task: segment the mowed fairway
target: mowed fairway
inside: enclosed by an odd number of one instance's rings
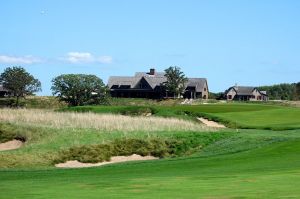
[[[119,119],[124,117],[124,131],[114,123],[103,125],[98,123],[109,111],[109,107],[87,107],[89,111],[101,113],[101,115],[89,113],[60,113],[37,110],[17,110],[11,114],[4,110],[0,111],[5,129],[16,129],[20,134],[24,129],[24,134],[29,138],[24,147],[14,151],[0,152],[0,198],[131,198],[300,198],[300,132],[299,109],[279,106],[243,104],[228,104],[230,105],[173,106],[175,107],[157,106],[152,107],[154,116],[146,117],[114,116]],[[58,169],[53,166],[52,160],[56,157],[59,150],[74,146],[108,142],[115,139],[124,137],[145,139],[153,137],[161,139],[171,138],[189,141],[185,148],[198,142],[202,145],[191,153],[176,157],[172,157],[156,160],[115,164],[92,168],[70,169]],[[225,129],[217,131],[213,129],[206,128],[192,119],[200,114],[231,121],[237,120],[240,126],[254,124],[253,129]],[[113,114],[136,114],[136,107],[116,107],[113,108]],[[131,122],[137,122],[136,117],[147,124],[147,119],[163,127],[162,131],[150,125],[139,126]],[[262,129],[266,127],[278,127],[279,131]],[[155,116],[174,117],[178,118],[173,120],[165,119]],[[94,122],[86,125],[88,118],[93,118]],[[42,115],[35,117],[27,118],[34,113]],[[70,126],[70,120],[75,120],[76,124]],[[167,122],[175,122],[170,126],[162,123]],[[181,126],[180,130],[176,131],[177,125]],[[278,120],[279,116],[286,119]],[[137,128],[127,127],[131,125]],[[290,131],[288,127],[294,127]]]

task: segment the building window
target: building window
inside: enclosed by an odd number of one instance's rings
[[[204,88],[204,92],[205,91],[208,89]]]
[[[228,95],[228,99],[232,99],[232,95]]]
[[[261,96],[257,96],[257,100],[261,100]]]

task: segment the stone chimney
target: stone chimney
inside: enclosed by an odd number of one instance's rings
[[[155,69],[153,68],[151,68],[149,74],[150,75],[155,75]]]

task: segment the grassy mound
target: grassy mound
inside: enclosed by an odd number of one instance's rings
[[[81,162],[90,163],[94,163],[106,161],[109,161],[112,156],[128,156],[133,154],[137,154],[143,156],[149,155],[162,158],[165,157],[173,157],[184,156],[192,154],[196,152],[200,152],[202,148],[217,141],[228,137],[232,135],[228,133],[221,133],[203,134],[191,133],[184,135],[179,133],[174,135],[171,137],[152,138],[140,139],[134,138],[116,139],[110,142],[104,144],[100,144],[77,146],[72,147],[66,150],[61,151],[58,158],[53,162],[56,163],[65,162],[69,160],[77,160]]]
[[[157,157],[163,157],[171,155],[171,154],[176,151],[172,148],[179,144],[179,143],[175,141],[164,141],[157,139],[146,140],[138,139],[129,139],[119,140],[119,139],[110,143],[94,145],[73,147],[68,150],[62,151],[59,158],[54,162],[57,163],[64,162],[70,160],[77,160],[81,162],[88,163],[94,163],[106,161],[109,161],[112,156],[128,156],[133,154],[137,154],[143,156],[151,155]]]
[[[29,96],[25,98],[21,98],[19,102],[19,106],[26,108],[30,108],[49,109],[55,109],[62,108],[67,106],[67,104],[63,102],[58,100],[56,97],[52,96]],[[7,107],[15,107],[16,103],[16,99],[14,98],[0,98],[0,108]]]

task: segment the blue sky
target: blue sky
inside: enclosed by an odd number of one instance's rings
[[[170,66],[180,66],[188,77],[207,77],[210,91],[219,92],[235,84],[256,86],[296,82],[300,81],[300,1],[282,0],[183,0],[109,0],[105,1],[97,0],[41,0],[32,1],[7,0],[0,3],[0,73],[8,66],[22,66],[42,82],[42,92],[38,95],[51,95],[51,80],[60,74],[73,73],[96,74],[107,84],[108,77],[114,75],[132,75],[138,71],[147,71],[151,68],[161,71]]]

